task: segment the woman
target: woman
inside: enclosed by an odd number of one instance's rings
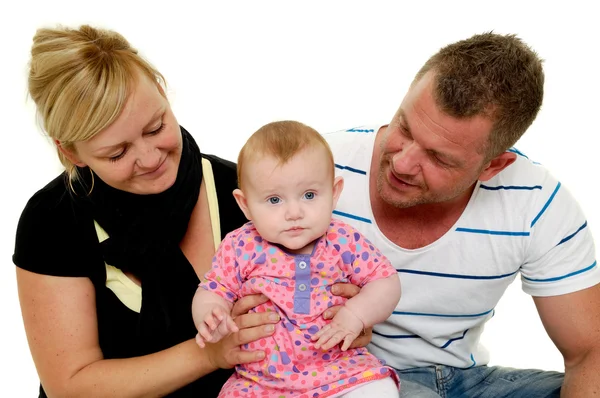
[[[41,382],[40,396],[165,396],[215,396],[231,372],[215,370],[261,359],[264,352],[242,352],[239,346],[269,335],[276,320],[266,314],[244,314],[235,319],[241,331],[219,344],[200,349],[194,342],[195,329],[191,316],[191,301],[200,276],[206,271],[220,238],[246,221],[231,196],[236,180],[235,165],[216,157],[201,155],[192,137],[178,125],[165,96],[164,79],[118,33],[83,26],[79,29],[40,29],[34,36],[28,88],[47,133],[53,140],[66,171],[32,197],[20,218],[14,255],[21,306],[29,344]],[[237,308],[237,315],[264,301],[258,295]]]
[[[270,335],[279,317],[267,313],[245,314],[249,309],[267,301],[259,295],[241,300],[232,311],[240,331],[202,349],[193,341],[196,332],[191,315],[191,302],[200,278],[210,267],[211,259],[222,236],[246,222],[231,193],[236,187],[235,164],[200,152],[191,135],[179,126],[166,98],[163,77],[137,53],[119,33],[83,26],[78,29],[40,29],[34,36],[28,86],[47,134],[51,137],[66,171],[34,195],[25,207],[18,226],[14,256],[21,307],[30,348],[41,381],[40,396],[204,396],[216,396],[231,372],[227,369],[237,364],[262,360],[263,351],[243,351],[240,346]],[[353,285],[338,285],[338,293],[350,297],[359,290]],[[353,345],[364,345],[371,339],[368,334]],[[332,317],[337,308],[331,308],[326,317]]]

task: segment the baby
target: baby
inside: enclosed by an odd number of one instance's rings
[[[331,217],[343,186],[343,179],[335,176],[333,158],[327,143],[317,131],[299,122],[285,121],[266,124],[251,136],[240,152],[238,160],[238,188],[233,193],[238,204],[250,222],[225,236],[213,260],[213,267],[199,287],[192,308],[194,321],[198,330],[197,341],[202,348],[207,341],[213,343],[238,329],[230,315],[233,302],[246,295],[262,293],[271,300],[255,308],[256,312],[274,311],[281,317],[273,335],[248,345],[243,349],[266,351],[266,358],[259,362],[236,366],[236,372],[223,387],[219,397],[398,397],[398,381],[394,371],[384,365],[364,348],[349,348],[354,339],[365,329],[389,318],[400,298],[400,281],[396,271],[389,262],[365,237],[348,225]],[[348,282],[361,287],[361,292],[349,300],[331,294],[331,285]],[[331,321],[323,320],[322,313],[331,306],[342,306]]]

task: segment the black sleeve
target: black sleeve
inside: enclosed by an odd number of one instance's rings
[[[86,216],[74,205],[66,186],[63,174],[35,194],[28,202],[21,215],[17,228],[13,261],[16,266],[29,271],[46,275],[78,277],[91,275],[91,270],[100,261],[96,236],[92,218]]]
[[[221,240],[228,233],[238,228],[248,221],[239,207],[232,193],[237,187],[237,168],[235,163],[222,159],[213,155],[209,155],[203,154],[202,156],[208,159],[211,163],[213,171],[219,206],[219,212],[221,232]]]

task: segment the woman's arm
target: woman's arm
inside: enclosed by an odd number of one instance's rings
[[[24,324],[33,358],[44,389],[50,397],[77,396],[92,397],[96,396],[145,397],[163,396],[184,386],[220,367],[231,367],[235,364],[257,361],[264,357],[264,352],[242,352],[238,346],[272,334],[266,329],[265,324],[274,322],[268,319],[268,314],[248,314],[235,319],[241,330],[216,344],[200,349],[192,339],[165,350],[145,356],[123,359],[104,359],[98,341],[94,286],[88,278],[57,277],[37,274],[17,268],[17,281]]]

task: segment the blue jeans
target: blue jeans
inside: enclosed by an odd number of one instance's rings
[[[499,367],[478,366],[467,369],[463,369],[439,365],[427,367],[407,369],[397,372],[401,380],[400,398],[465,398],[474,397],[497,398],[534,398],[559,397],[564,375],[563,373],[530,369],[518,369]]]

